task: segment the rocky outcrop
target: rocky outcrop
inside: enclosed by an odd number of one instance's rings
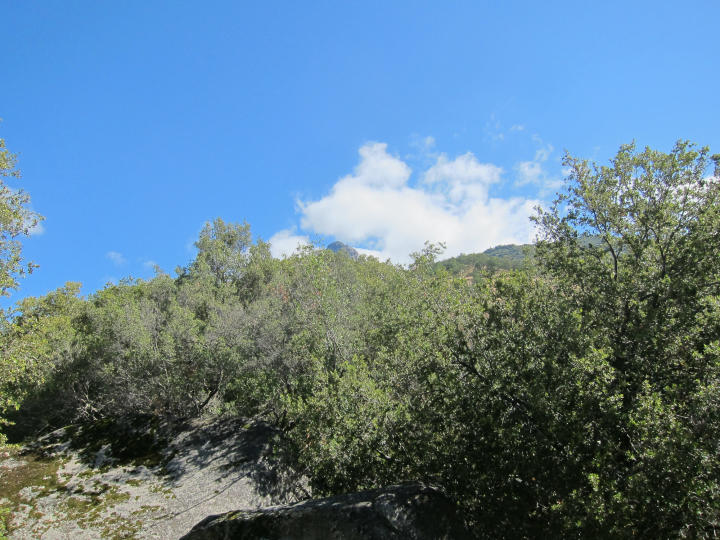
[[[239,508],[258,508],[295,502],[307,496],[306,481],[283,462],[274,450],[282,432],[263,422],[231,418],[211,417],[177,425],[159,424],[144,418],[118,423],[99,423],[93,426],[69,426],[45,436],[24,448],[0,452],[0,508],[10,509],[9,517],[0,512],[0,524],[4,521],[10,529],[9,537],[19,540],[52,540],[113,538],[172,539],[180,537],[206,516]]]
[[[359,252],[354,248],[343,243],[344,242],[336,241],[327,246],[327,249],[337,253],[344,253],[356,261],[359,257]]]
[[[210,516],[199,523],[181,540],[257,539],[278,540],[282,539],[323,540],[341,539],[345,540],[364,539],[462,539],[471,537],[454,504],[435,488],[418,483],[415,483],[297,503],[292,505],[271,507],[259,510],[236,511]]]

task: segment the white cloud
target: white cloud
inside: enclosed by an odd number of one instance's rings
[[[274,257],[278,258],[290,256],[296,251],[298,247],[309,244],[310,240],[307,236],[294,234],[294,231],[289,229],[284,229],[274,234],[269,240],[271,247],[271,253]]]
[[[410,177],[411,171],[410,167],[400,159],[387,154],[387,143],[368,143],[359,149],[361,160],[354,172],[354,176],[349,175],[340,180],[337,185],[343,182],[356,183],[377,187],[396,187],[404,185]]]
[[[439,185],[452,202],[457,203],[464,201],[472,201],[486,198],[490,184],[499,182],[503,171],[500,167],[490,164],[479,163],[473,154],[469,152],[450,161],[444,153],[438,157],[436,164],[426,171],[424,175],[424,183]]]
[[[106,258],[107,258],[113,262],[116,266],[119,266],[125,264],[126,260],[124,256],[120,253],[115,251],[110,251],[106,253]]]
[[[388,257],[383,257],[383,253],[379,251],[357,247],[355,247],[356,251],[361,255],[373,257],[383,261]]]
[[[447,243],[447,257],[464,252],[478,252],[497,244],[529,242],[532,237],[532,226],[528,219],[538,201],[520,197],[502,199],[489,196],[490,186],[502,181],[503,170],[498,166],[479,162],[471,152],[452,159],[440,154],[434,165],[419,176],[423,180],[415,186],[410,184],[411,169],[405,162],[387,153],[387,144],[370,142],[359,149],[360,161],[353,174],[341,178],[327,195],[317,200],[298,203],[302,230],[328,236],[364,249],[361,253],[371,253],[381,259],[390,258],[396,262],[407,262],[411,252],[421,249],[425,241]],[[290,231],[280,231],[281,239],[297,237]]]

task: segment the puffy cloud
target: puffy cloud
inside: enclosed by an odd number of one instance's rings
[[[113,262],[116,266],[119,266],[125,264],[126,260],[124,256],[120,253],[115,251],[110,251],[106,253],[106,258],[107,258]]]
[[[389,258],[396,262],[407,262],[411,252],[421,249],[425,241],[447,243],[446,256],[481,251],[496,244],[529,242],[533,232],[529,217],[538,201],[520,197],[502,199],[489,196],[490,186],[501,182],[503,171],[499,166],[479,162],[472,153],[466,153],[451,160],[445,155],[440,155],[432,166],[419,177],[423,180],[415,185],[410,184],[411,169],[405,162],[387,152],[387,144],[369,143],[359,148],[360,161],[353,173],[340,179],[327,195],[317,200],[298,203],[302,230],[332,237],[360,248],[360,252],[377,256],[381,259]],[[301,238],[288,231],[280,231],[278,239]]]
[[[499,182],[503,171],[500,167],[490,164],[479,163],[472,153],[469,152],[450,161],[444,153],[438,157],[436,164],[426,171],[424,175],[424,183],[438,185],[449,199],[455,203],[486,199],[490,184]]]
[[[271,254],[277,258],[286,257],[292,255],[298,247],[311,243],[308,237],[303,235],[296,235],[293,230],[287,229],[276,233],[269,239]]]
[[[344,183],[359,184],[381,188],[392,188],[404,185],[409,179],[411,172],[410,167],[400,159],[387,154],[387,143],[369,143],[358,149],[361,160],[355,169],[354,175],[348,175],[339,181],[338,185]]]

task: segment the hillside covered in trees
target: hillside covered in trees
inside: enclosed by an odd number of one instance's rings
[[[440,248],[428,244],[407,267],[310,247],[281,260],[272,257],[267,243],[252,237],[250,226],[217,219],[205,226],[196,242],[197,257],[172,276],[161,272],[149,280],[128,279],[82,298],[75,282],[39,298],[26,298],[2,318],[0,332],[0,416],[2,432],[14,442],[71,423],[96,423],[131,417],[190,418],[204,414],[262,418],[284,431],[286,456],[310,480],[314,495],[328,495],[416,480],[438,486],[460,505],[470,525],[480,537],[715,537],[720,524],[720,184],[717,177],[720,157],[682,141],[669,154],[625,145],[606,167],[568,156],[567,186],[552,207],[537,212],[540,240],[532,248],[502,247],[437,263]],[[23,266],[17,241],[29,225],[25,202],[3,186],[0,282],[3,293],[11,291]],[[14,171],[12,156],[3,150],[2,173]]]
[[[445,269],[450,275],[463,277],[475,281],[482,279],[483,275],[503,270],[516,270],[521,268],[526,264],[531,264],[534,251],[534,245],[521,245],[509,244],[490,248],[481,253],[463,254],[437,262],[435,267]]]

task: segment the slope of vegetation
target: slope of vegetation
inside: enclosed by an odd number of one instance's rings
[[[510,244],[497,246],[486,250],[482,253],[462,254],[451,258],[445,259],[435,263],[436,268],[442,268],[452,275],[463,277],[469,280],[478,281],[488,274],[503,270],[517,270],[533,262],[534,250],[534,245],[529,244],[523,245]]]
[[[511,264],[504,273],[481,272],[471,281],[453,275],[455,263],[436,265],[439,250],[428,244],[408,268],[309,248],[281,261],[271,258],[268,245],[252,239],[248,226],[216,220],[200,233],[197,258],[174,277],[161,273],[151,280],[128,280],[81,299],[73,283],[43,297],[24,299],[2,329],[1,370],[2,416],[16,424],[4,430],[14,438],[73,421],[100,421],[136,414],[188,418],[209,410],[267,418],[287,433],[287,455],[310,477],[316,494],[330,494],[419,479],[439,485],[462,505],[479,536],[534,537],[573,536],[712,537],[720,525],[720,277],[720,185],[707,169],[720,158],[682,141],[669,154],[624,146],[608,166],[599,167],[567,156],[568,185],[553,207],[535,216],[541,233],[532,265]],[[481,258],[466,255],[457,264],[485,268]],[[482,255],[497,258],[497,250]]]

